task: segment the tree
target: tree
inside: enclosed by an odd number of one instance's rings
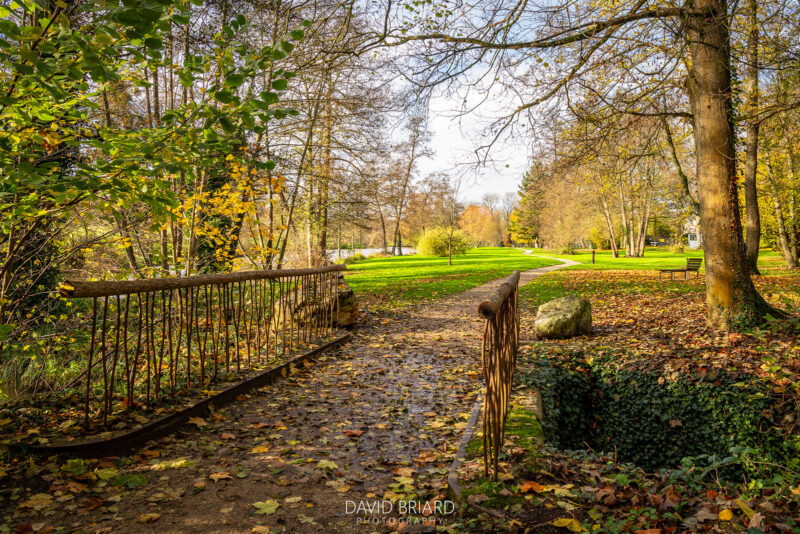
[[[491,64],[500,78],[505,66],[534,61],[549,50],[560,69],[548,71],[548,82],[530,86],[530,93],[518,92],[523,100],[512,114],[498,125],[500,132],[519,115],[555,99],[582,80],[601,101],[609,91],[591,82],[609,83],[609,72],[617,67],[630,76],[644,77],[643,72],[656,73],[648,79],[632,80],[627,85],[613,84],[616,93],[626,92],[624,112],[651,115],[681,115],[693,119],[700,217],[705,233],[705,263],[709,323],[720,328],[740,328],[760,323],[772,310],[758,294],[752,282],[747,261],[740,216],[737,184],[730,29],[736,17],[725,0],[700,0],[680,6],[651,5],[639,0],[608,5],[577,1],[537,8],[522,4],[506,4],[500,0],[489,6],[482,2],[479,12],[487,16],[464,17],[463,21],[445,17],[441,24],[421,7],[415,13],[416,17],[396,31],[389,28],[381,38],[393,45],[424,43],[416,52],[428,64],[426,84],[446,83],[476,65]],[[672,88],[681,86],[680,80],[668,80],[664,75],[683,71],[690,111],[663,110],[654,105],[654,94],[664,101]],[[576,52],[570,64],[557,54],[565,48]],[[686,51],[688,57],[674,57],[675,50]],[[677,47],[664,46],[674,35]],[[625,57],[614,66],[607,59]]]
[[[420,115],[415,115],[409,119],[406,129],[408,133],[408,140],[396,147],[396,151],[401,155],[395,163],[395,168],[390,175],[390,199],[394,220],[394,229],[392,233],[393,238],[391,254],[402,255],[401,236],[401,225],[414,171],[419,159],[429,156],[431,153],[428,147],[429,135],[426,130],[426,125],[424,117]]]
[[[468,235],[472,242],[479,246],[496,245],[499,237],[501,240],[502,227],[498,217],[495,216],[487,206],[483,205],[472,204],[467,206],[461,214],[458,220],[458,226]]]

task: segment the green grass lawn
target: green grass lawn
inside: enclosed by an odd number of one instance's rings
[[[682,254],[672,254],[668,250],[654,248],[645,250],[645,256],[641,258],[613,258],[610,251],[596,251],[596,263],[591,265],[591,252],[581,251],[574,255],[558,255],[538,250],[532,253],[578,261],[581,265],[567,267],[560,271],[534,280],[519,290],[523,301],[535,306],[547,301],[572,293],[578,294],[590,299],[596,294],[611,291],[621,293],[653,295],[699,293],[705,293],[704,270],[701,266],[700,276],[691,272],[687,281],[682,273],[676,273],[673,281],[666,274],[662,281],[658,276],[658,269],[684,267],[687,257],[703,258],[703,251],[692,251]],[[793,272],[786,270],[781,256],[773,251],[761,249],[759,257],[759,267],[763,276],[754,278],[762,294],[798,292],[792,278],[784,279]],[[641,271],[636,273],[619,273],[627,270]],[[570,270],[583,272],[566,273]],[[592,273],[588,271],[605,271]]]
[[[643,270],[665,268],[680,268],[686,266],[686,258],[703,258],[703,250],[689,250],[681,254],[672,253],[666,248],[647,248],[643,257],[624,257],[624,251],[619,258],[613,258],[611,251],[595,251],[595,265],[591,263],[592,255],[590,250],[578,250],[576,254],[570,255],[559,255],[543,250],[534,250],[534,254],[572,260],[580,263],[583,265],[568,267],[568,269],[624,270]]]
[[[533,249],[533,254],[558,258],[567,259],[581,263],[583,265],[567,267],[567,269],[621,270],[649,270],[685,267],[687,258],[703,258],[703,250],[687,250],[683,253],[673,253],[666,247],[655,247],[646,249],[643,257],[624,257],[624,251],[619,258],[613,258],[610,250],[595,251],[595,265],[591,263],[592,255],[590,250],[578,250],[576,254],[570,255],[560,255],[540,249]],[[778,255],[775,251],[761,249],[759,258],[761,262],[769,266],[779,259]],[[701,265],[701,272],[705,269]]]
[[[424,300],[437,298],[463,291],[492,280],[506,276],[515,270],[526,270],[559,263],[553,260],[525,255],[522,249],[486,247],[471,250],[465,255],[453,257],[453,265],[448,265],[447,257],[424,256],[418,255],[382,258],[373,258],[349,265],[345,278],[359,297],[372,307],[379,309],[388,309],[405,306]]]

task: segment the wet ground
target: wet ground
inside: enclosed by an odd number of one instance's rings
[[[197,419],[178,433],[126,457],[69,463],[62,457],[11,467],[0,501],[2,532],[159,532],[163,533],[338,532],[379,532],[398,528],[398,518],[411,517],[405,530],[421,530],[422,518],[459,531],[452,505],[446,502],[446,475],[480,386],[479,349],[484,325],[476,313],[478,303],[500,283],[496,281],[430,304],[408,308],[388,316],[367,315],[353,333],[352,341],[334,353],[323,356],[303,370],[203,419]],[[562,264],[522,273],[521,284]],[[417,513],[398,514],[412,505]]]

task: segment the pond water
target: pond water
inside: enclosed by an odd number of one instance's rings
[[[337,251],[337,249],[331,249],[327,250],[328,257],[332,260],[335,260],[340,258],[344,259],[355,253],[360,253],[366,256],[382,252],[382,249],[378,248],[362,248],[353,250],[343,249]],[[416,250],[410,247],[402,247],[403,255],[415,254]]]

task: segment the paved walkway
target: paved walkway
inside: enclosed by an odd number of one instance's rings
[[[365,527],[352,512],[358,502],[371,503],[399,495],[406,500],[435,502],[446,497],[446,474],[480,386],[479,347],[483,327],[476,311],[478,303],[501,282],[497,280],[428,305],[408,308],[388,318],[370,316],[354,333],[352,342],[302,371],[247,398],[132,457],[127,472],[143,476],[150,482],[141,488],[96,487],[75,495],[69,506],[56,506],[52,516],[32,519],[85,532],[236,533],[265,532],[371,532],[388,530],[381,524]],[[529,283],[534,277],[576,263],[567,260],[561,264],[523,272],[520,284]],[[392,514],[373,514],[379,520],[397,516],[396,504]],[[452,523],[456,519],[441,512],[434,515]]]

